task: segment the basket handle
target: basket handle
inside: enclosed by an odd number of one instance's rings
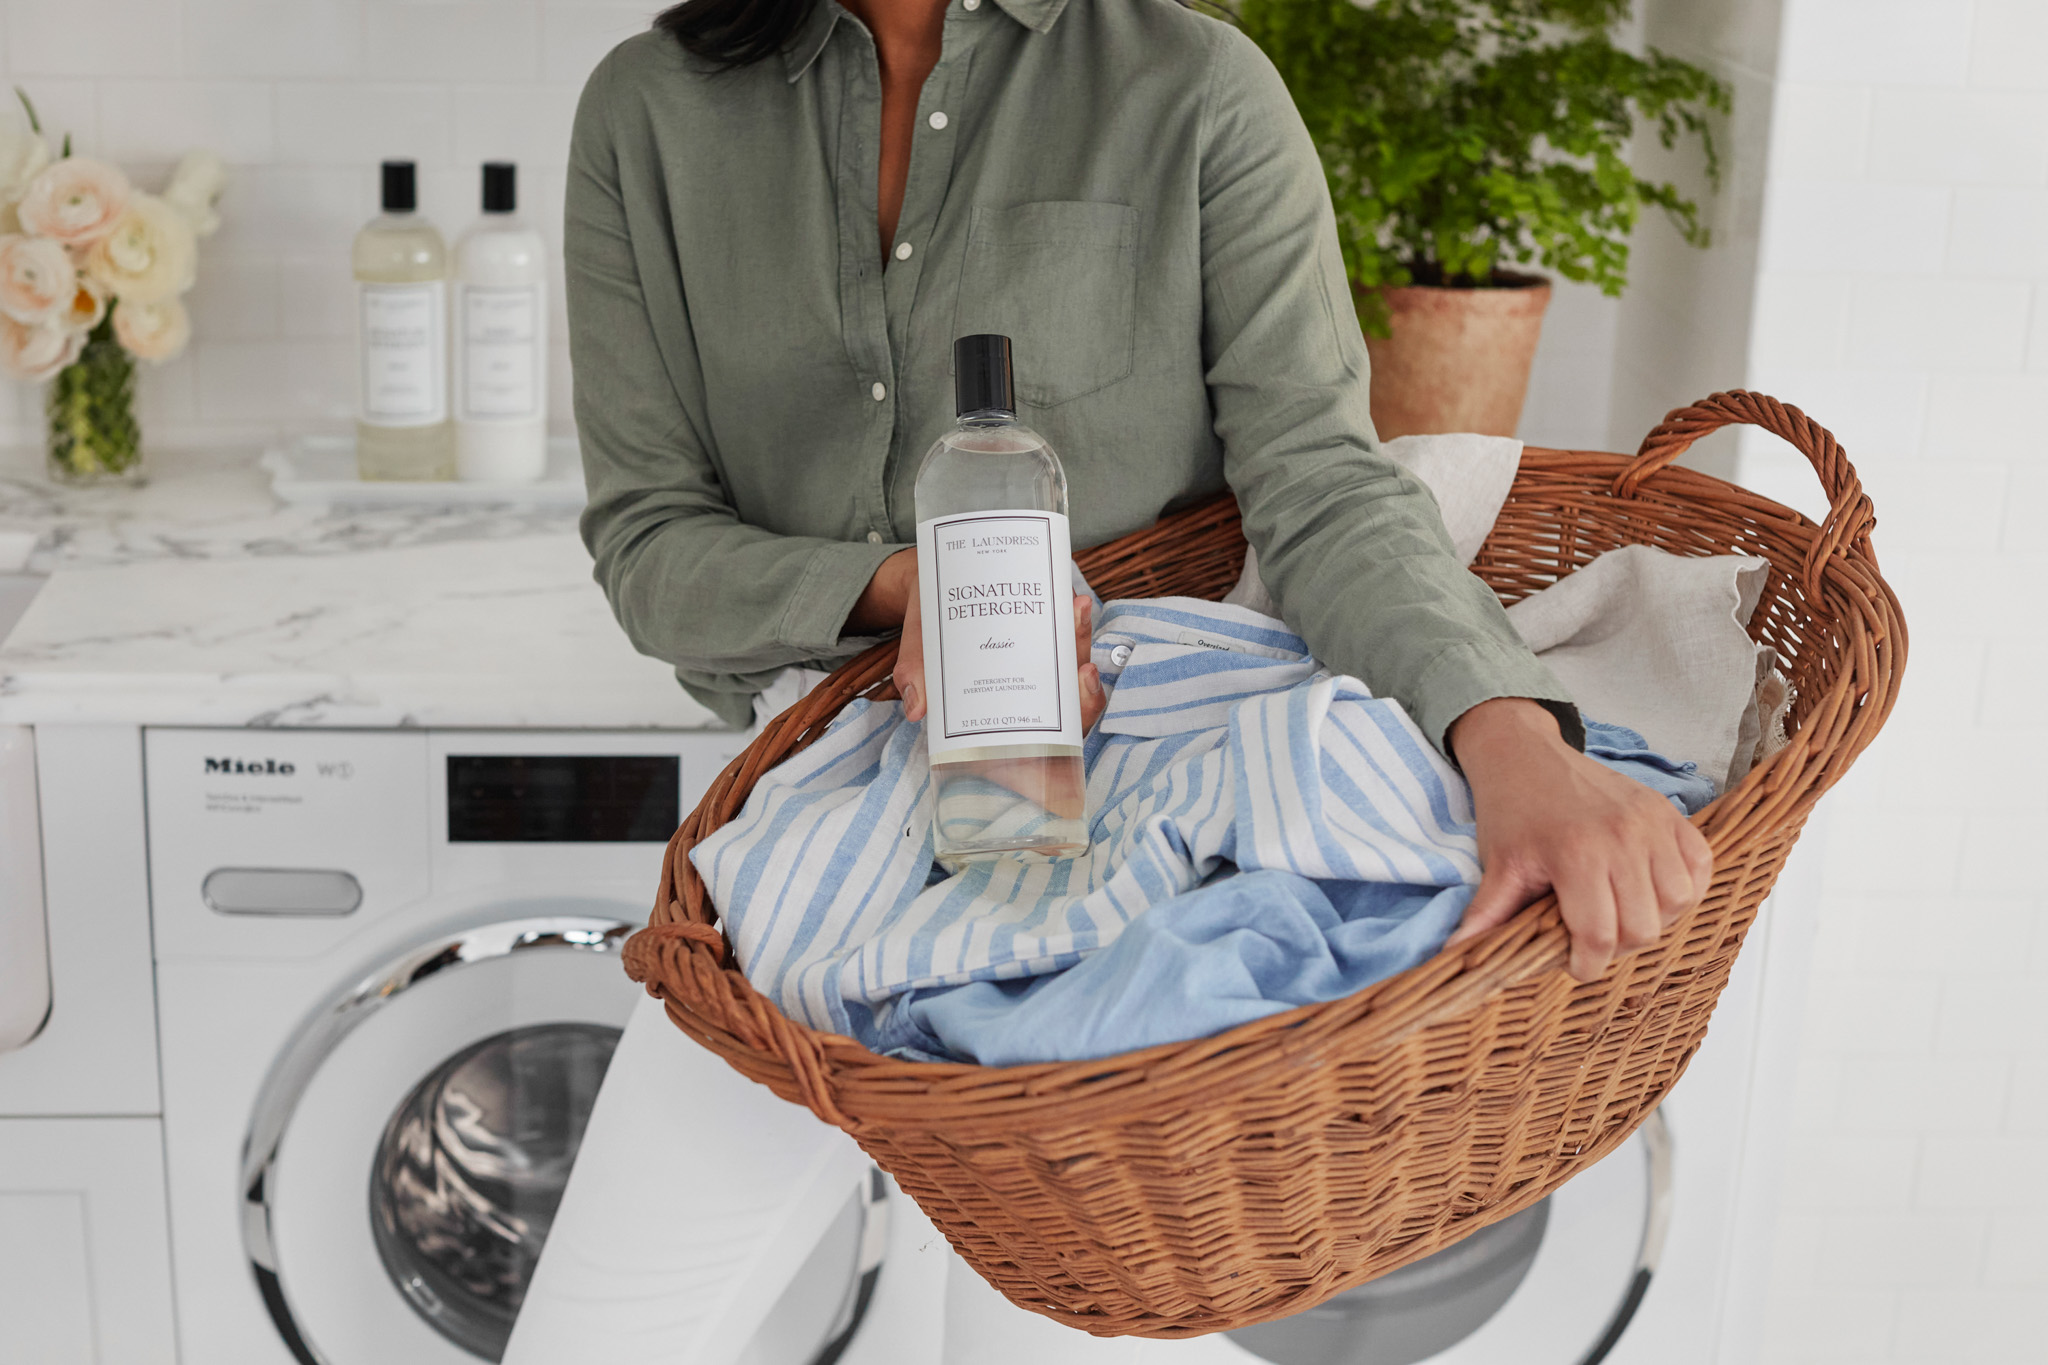
[[[1645,438],[1635,458],[1614,481],[1611,490],[1615,496],[1633,498],[1646,480],[1672,463],[1698,439],[1730,424],[1752,424],[1783,438],[1811,461],[1831,505],[1817,536],[1807,552],[1802,585],[1809,601],[1820,601],[1822,572],[1829,559],[1852,550],[1874,558],[1869,535],[1875,523],[1873,507],[1851,463],[1834,435],[1797,408],[1765,395],[1739,390],[1716,393],[1695,404],[1671,411]]]

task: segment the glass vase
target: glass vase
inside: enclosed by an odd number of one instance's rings
[[[141,432],[134,411],[135,361],[113,336],[110,319],[103,319],[92,331],[78,359],[57,374],[48,388],[48,472],[53,481],[74,485],[141,481]]]

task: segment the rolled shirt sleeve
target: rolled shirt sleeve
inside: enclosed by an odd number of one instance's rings
[[[1567,691],[1521,642],[1492,591],[1457,560],[1430,492],[1380,450],[1369,412],[1367,352],[1353,314],[1326,185],[1314,148],[1272,64],[1240,33],[1218,25],[1201,139],[1200,174],[1204,355],[1215,426],[1262,577],[1288,623],[1329,667],[1361,678],[1378,694],[1400,700],[1440,749],[1453,722],[1469,708],[1495,697],[1530,697],[1552,710],[1567,738],[1582,746],[1583,732]]]

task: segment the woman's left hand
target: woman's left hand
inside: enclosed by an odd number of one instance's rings
[[[893,678],[903,702],[905,720],[921,721],[929,708],[922,658],[922,630],[915,553],[905,550],[885,561],[863,602],[872,596],[903,594],[902,628]],[[1090,732],[1106,707],[1107,695],[1098,670],[1089,657],[1092,651],[1092,605],[1085,596],[1074,596],[1075,656],[1081,662],[1078,669],[1083,733]],[[896,582],[882,585],[884,572],[899,576]]]
[[[1583,982],[1599,977],[1617,957],[1652,945],[1672,922],[1698,904],[1710,885],[1714,860],[1705,839],[1667,800],[1649,788],[1602,766],[1565,744],[1552,714],[1530,700],[1503,698],[1483,703],[1462,715],[1451,727],[1452,745],[1472,787],[1483,879],[1450,945],[1502,923],[1545,890],[1555,890],[1571,939],[1570,974]]]

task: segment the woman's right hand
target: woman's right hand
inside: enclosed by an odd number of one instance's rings
[[[904,718],[911,721],[923,720],[928,708],[922,656],[922,631],[915,551],[903,550],[883,561],[849,617],[849,625],[861,630],[883,628],[881,614],[896,609],[902,629],[893,678],[904,705]],[[1092,729],[1108,701],[1097,667],[1089,660],[1092,644],[1092,606],[1087,598],[1077,595],[1074,600],[1076,658],[1083,660],[1078,671],[1084,735]]]

